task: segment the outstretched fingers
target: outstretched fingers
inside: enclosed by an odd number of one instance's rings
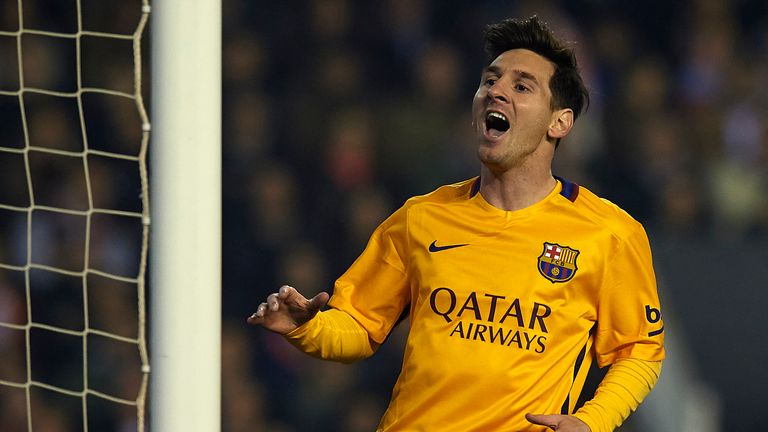
[[[312,313],[319,311],[328,301],[330,297],[328,293],[324,292],[320,292],[311,299],[309,301],[308,306],[308,310]]]
[[[562,432],[590,432],[590,429],[588,425],[576,417],[567,415],[549,414],[529,414],[524,415],[529,422],[535,424],[545,426],[552,430]]]
[[[258,306],[256,310],[246,321],[250,324],[259,324],[263,323],[265,314],[268,306],[265,301]]]
[[[327,302],[329,298],[329,293],[322,292],[309,299],[305,297],[294,288],[284,284],[274,293],[268,295],[265,302],[261,303],[253,314],[247,320],[248,324],[264,326],[269,329],[281,333],[285,333],[315,316]]]
[[[556,416],[552,415],[534,414],[525,414],[526,419],[530,422],[534,424],[545,426],[553,430],[557,430],[557,420]]]
[[[274,312],[278,311],[280,305],[280,301],[278,298],[278,294],[276,293],[272,293],[267,297],[266,302],[269,309],[269,311]]]
[[[307,315],[312,316],[322,308],[327,302],[329,298],[329,294],[325,292],[321,292],[309,300],[305,297],[294,288],[290,286],[284,285],[276,293],[273,301],[278,301],[284,303],[291,309],[300,310]],[[270,310],[275,312],[278,308],[272,309],[271,299],[272,295],[266,299],[269,304],[270,302]]]

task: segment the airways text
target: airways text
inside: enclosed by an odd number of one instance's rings
[[[552,314],[551,306],[534,301],[531,305],[522,306],[519,298],[508,300],[506,296],[472,291],[466,298],[461,298],[449,287],[439,287],[430,294],[430,307],[435,314],[442,317],[448,324],[458,320],[448,336],[470,340],[498,344],[543,353],[548,331],[545,319]],[[509,325],[515,325],[515,329],[508,328]]]

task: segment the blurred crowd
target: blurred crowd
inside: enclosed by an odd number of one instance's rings
[[[482,65],[481,32],[485,24],[506,17],[540,14],[561,34],[574,41],[593,102],[557,155],[557,174],[586,185],[623,206],[654,231],[678,236],[709,235],[739,239],[767,233],[768,206],[765,194],[768,148],[765,126],[768,93],[762,79],[768,71],[765,3],[700,0],[680,2],[511,2],[507,1],[449,2],[390,0],[382,2],[317,1],[265,6],[257,2],[227,2],[224,32],[226,198],[245,208],[234,207],[229,215],[244,214],[259,245],[281,244],[285,238],[309,240],[322,249],[331,244],[343,253],[332,256],[343,267],[369,233],[370,225],[409,196],[430,191],[438,185],[477,174],[477,165],[472,149],[468,111]]]
[[[224,294],[226,323],[224,334],[224,423],[226,431],[371,431],[384,409],[401,361],[402,327],[374,357],[351,367],[309,360],[275,336],[259,329],[243,329],[242,322],[265,296],[287,282],[308,295],[332,288],[333,282],[361,252],[372,230],[407,198],[478,174],[469,110],[483,64],[482,31],[485,25],[508,17],[527,17],[535,13],[573,42],[593,101],[555,155],[555,173],[615,201],[647,226],[653,243],[663,240],[685,245],[702,239],[734,244],[768,238],[768,86],[768,6],[762,1],[689,0],[685,1],[470,1],[392,0],[365,3],[348,0],[314,0],[299,2],[225,1],[224,48]]]
[[[761,0],[537,1],[386,0],[374,2],[344,0],[264,1],[224,0],[223,48],[223,240],[222,425],[225,432],[372,431],[384,410],[399,368],[407,322],[400,325],[375,356],[351,366],[311,360],[269,332],[245,326],[245,320],[265,296],[287,282],[308,295],[332,288],[333,282],[361,252],[374,228],[409,197],[479,174],[468,110],[483,66],[482,31],[486,23],[537,14],[573,42],[593,102],[555,154],[555,174],[585,186],[620,205],[646,225],[652,242],[737,244],[768,240],[768,97],[768,4]],[[84,218],[45,211],[33,211],[31,229],[25,212],[0,208],[0,264],[24,266],[30,245],[32,261],[78,272],[87,266],[127,277],[136,276],[139,226],[134,219],[103,215],[93,219],[87,255]],[[88,210],[87,183],[96,207],[140,212],[138,171],[135,163],[90,155],[85,172],[82,160],[32,151],[27,166],[19,153],[0,151],[0,205],[24,207],[33,204]],[[86,138],[90,148],[130,155],[138,154],[141,126],[132,100],[95,95],[83,96],[85,134],[81,130],[78,108],[72,101],[30,94],[24,98],[31,145],[80,152]],[[84,281],[36,269],[30,278],[33,319],[79,331],[86,324],[129,337],[136,337],[135,287],[93,276]],[[22,42],[25,85],[63,91],[77,89],[74,43],[25,35]],[[83,84],[131,92],[130,45],[83,38]],[[32,353],[33,377],[76,388],[82,387],[82,357],[75,342],[40,331],[32,331],[32,345],[54,347]],[[130,399],[137,391],[138,355],[89,340],[95,358],[111,365],[91,372],[116,394]],[[84,2],[84,28],[131,34],[138,20],[139,1],[105,2]],[[0,267],[0,323],[25,324],[27,317],[24,273]],[[0,326],[0,380],[23,382],[27,377],[24,332]],[[40,393],[33,408],[44,432],[80,430],[78,403],[70,417],[71,402]],[[76,30],[66,7],[25,0],[24,24],[65,32]],[[0,96],[0,148],[23,149],[25,144],[18,97]],[[90,399],[93,430],[134,431],[134,409]],[[23,391],[0,385],[0,431],[25,431]],[[17,90],[20,83],[15,37],[0,36],[0,90]],[[18,29],[18,5],[8,1],[0,3],[0,32]],[[73,352],[76,360],[61,362],[62,352]],[[85,320],[82,303],[91,306]]]

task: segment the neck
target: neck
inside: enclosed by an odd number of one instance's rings
[[[480,192],[485,200],[495,207],[507,211],[519,210],[530,206],[542,200],[553,190],[557,183],[552,174],[550,169],[544,170],[529,171],[524,169],[510,170],[496,173],[483,165],[481,171],[481,179]]]

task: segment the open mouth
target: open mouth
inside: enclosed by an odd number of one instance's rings
[[[488,112],[486,116],[485,123],[486,129],[489,135],[494,137],[498,137],[505,133],[509,129],[510,125],[508,119],[502,114],[498,112]]]

